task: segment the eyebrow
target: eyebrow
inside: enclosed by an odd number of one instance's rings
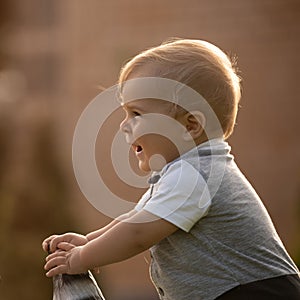
[[[122,102],[124,103],[121,103],[122,108],[127,109],[133,110],[136,109],[142,111],[144,111],[144,109],[138,106],[135,105],[137,104],[131,104],[130,102],[126,103]]]

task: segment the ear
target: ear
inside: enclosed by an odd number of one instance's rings
[[[185,114],[184,121],[186,129],[186,130],[183,136],[184,140],[186,141],[195,140],[197,139],[203,134],[206,123],[206,119],[203,113],[199,111],[191,111]]]

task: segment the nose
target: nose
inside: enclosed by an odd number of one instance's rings
[[[120,124],[120,130],[125,133],[129,133],[130,131],[130,126],[128,120],[128,118],[125,118]]]

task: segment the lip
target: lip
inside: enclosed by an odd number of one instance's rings
[[[133,144],[132,147],[133,152],[134,152],[137,157],[141,156],[143,153],[143,149],[140,145],[136,144]]]

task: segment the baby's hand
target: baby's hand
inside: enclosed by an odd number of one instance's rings
[[[80,252],[83,246],[76,247],[73,245],[62,241],[58,247],[63,250],[58,250],[51,254],[46,257],[46,263],[44,269],[48,271],[46,274],[47,277],[51,277],[60,274],[78,274],[87,272],[89,269],[81,265]]]
[[[45,239],[42,243],[42,247],[44,251],[50,253],[54,252],[58,249],[60,248],[59,245],[60,243],[65,242],[70,244],[74,246],[80,246],[85,245],[88,241],[87,237],[86,236],[74,233],[64,233],[66,234],[58,235],[53,235]]]

